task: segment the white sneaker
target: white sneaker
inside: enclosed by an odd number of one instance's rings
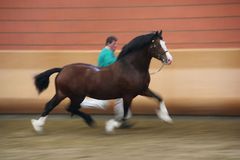
[[[122,124],[121,123],[113,119],[111,119],[107,121],[105,125],[105,129],[106,133],[110,134],[113,133],[114,133],[114,129],[116,128],[120,128],[118,127]]]

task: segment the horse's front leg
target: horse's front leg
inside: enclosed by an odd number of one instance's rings
[[[130,123],[127,120],[129,109],[131,105],[131,103],[134,97],[125,97],[127,98],[123,98],[123,112],[124,110],[123,117],[120,119],[111,119],[106,122],[106,124],[105,129],[107,133],[111,133],[114,132],[115,127],[116,128],[130,128],[134,125]]]
[[[171,123],[172,123],[172,120],[168,113],[167,109],[163,100],[160,96],[155,93],[148,88],[145,92],[140,95],[144,96],[154,98],[159,101],[160,104],[159,109],[156,110],[156,113],[159,118],[166,122]]]
[[[124,112],[121,122],[122,120],[122,123],[120,127],[121,128],[130,128],[134,125],[132,124],[127,121],[131,116],[129,116],[130,111],[131,113],[130,109],[133,98],[131,97],[126,97],[128,98],[124,98],[123,101],[123,108]]]

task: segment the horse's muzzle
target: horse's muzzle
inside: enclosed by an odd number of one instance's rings
[[[166,64],[169,65],[172,63],[173,59],[172,55],[168,52],[166,52],[167,60]]]

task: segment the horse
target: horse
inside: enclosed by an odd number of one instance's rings
[[[49,84],[49,78],[53,73],[58,73],[55,79],[55,94],[50,101],[46,103],[44,110],[38,120],[34,119],[31,120],[34,129],[39,133],[41,133],[47,117],[50,112],[62,101],[66,98],[70,98],[70,103],[66,110],[72,114],[70,115],[79,115],[90,127],[94,126],[95,122],[90,115],[81,111],[81,103],[85,98],[87,96],[92,98],[104,100],[122,98],[124,106],[124,114],[121,120],[110,119],[106,124],[106,131],[111,132],[125,122],[127,113],[133,99],[138,95],[155,98],[160,104],[157,114],[161,119],[167,122],[172,122],[172,120],[168,113],[167,109],[162,98],[151,90],[149,88],[150,79],[149,68],[151,60],[153,57],[161,61],[165,65],[170,65],[173,59],[167,48],[162,36],[162,30],[142,35],[136,37],[124,46],[118,56],[116,62],[109,66],[105,67],[98,67],[93,65],[81,63],[70,64],[60,68],[55,68],[49,69],[35,76],[34,79],[35,86],[39,94],[47,88]]]

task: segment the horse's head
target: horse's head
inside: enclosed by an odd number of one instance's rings
[[[173,59],[173,58],[168,50],[166,46],[166,44],[162,37],[162,31],[159,32],[157,31],[154,36],[151,42],[151,44],[149,48],[149,51],[152,56],[152,57],[156,58],[160,60],[165,64],[166,64],[170,65],[172,63]]]

